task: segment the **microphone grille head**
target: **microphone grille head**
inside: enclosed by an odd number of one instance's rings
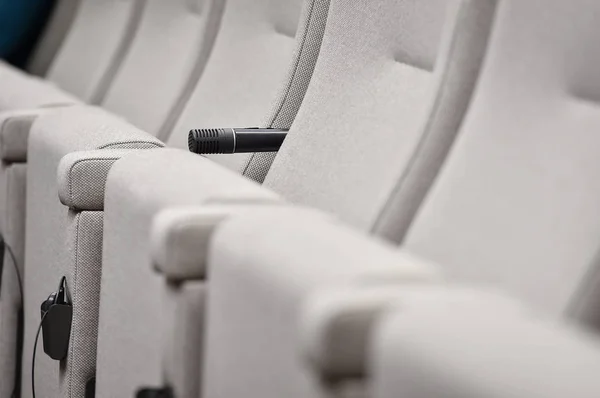
[[[215,154],[220,153],[220,139],[223,134],[223,129],[194,129],[189,132],[188,139],[188,148],[190,152],[201,154]]]

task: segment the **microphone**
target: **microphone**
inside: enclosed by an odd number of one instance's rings
[[[188,147],[191,152],[199,154],[226,154],[241,153],[264,152],[275,152],[279,150],[287,134],[288,129],[258,128],[214,128],[212,129],[194,129],[189,132],[188,139]]]

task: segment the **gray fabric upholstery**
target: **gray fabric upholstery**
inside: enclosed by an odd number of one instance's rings
[[[59,374],[61,397],[84,397],[86,383],[95,376],[96,344],[98,325],[98,309],[100,297],[100,287],[101,267],[86,267],[81,264],[95,263],[100,262],[102,257],[102,244],[101,246],[103,212],[92,212],[88,211],[80,212],[69,211],[67,217],[67,243],[73,245],[68,248],[72,255],[69,262],[58,264],[61,273],[67,277],[68,285],[73,302],[73,314],[68,356],[61,366]]]
[[[290,128],[302,103],[319,55],[330,3],[329,0],[306,2],[299,23],[296,36],[296,48],[288,74],[286,84],[282,87],[264,126],[275,128]],[[245,176],[259,182],[263,181],[275,157],[276,153],[256,153],[249,156],[243,171]]]
[[[97,367],[97,397],[131,396],[141,386],[155,386],[163,381],[161,367],[162,353],[160,349],[162,334],[160,327],[147,328],[162,316],[159,310],[162,306],[161,278],[150,269],[150,227],[153,216],[166,207],[200,205],[204,203],[217,204],[221,201],[228,203],[233,199],[254,202],[258,199],[265,200],[265,193],[259,185],[194,154],[173,149],[163,149],[155,151],[143,151],[127,156],[115,163],[107,179],[104,226],[104,247],[102,264],[86,264],[89,268],[102,266],[102,280]],[[276,194],[268,193],[266,199],[277,200]],[[132,282],[145,289],[131,289]],[[205,163],[199,168],[193,167],[199,162]],[[137,369],[133,374],[129,369]]]
[[[61,276],[65,275],[74,278],[69,270],[78,248],[67,233],[69,222],[68,211],[59,201],[57,195],[58,190],[56,172],[59,162],[64,155],[79,150],[138,148],[157,148],[164,145],[155,138],[119,119],[108,117],[108,113],[100,109],[88,107],[70,107],[59,109],[38,118],[32,127],[29,145],[29,158],[27,174],[27,194],[26,241],[30,242],[26,248],[25,259],[26,268],[25,285],[27,300],[25,304],[25,352],[32,352],[34,332],[39,322],[39,305],[55,288]],[[49,396],[59,396],[59,365],[44,355],[39,355],[36,364],[36,387]],[[75,366],[61,367],[63,393],[69,378],[72,382],[71,391],[80,391],[84,376],[89,374],[89,366],[75,362]],[[23,362],[23,397],[31,397],[31,357],[25,354]],[[94,264],[94,260],[99,260],[98,256],[77,259],[77,263]],[[81,273],[94,273],[94,268],[78,267]],[[91,232],[87,235],[89,246],[93,236],[100,237]],[[77,361],[72,352],[68,361]],[[87,289],[98,289],[96,285]],[[85,289],[81,293],[85,298]]]
[[[132,153],[136,149],[100,149],[91,151],[80,151],[69,153],[62,158],[58,166],[57,176],[58,182],[58,195],[62,204],[74,210],[103,210],[104,204],[104,196],[106,180],[111,167],[117,160],[128,154]]]
[[[595,371],[600,365],[600,342],[597,337],[560,323],[549,322],[526,311],[496,313],[496,306],[481,297],[463,305],[449,307],[444,300],[403,303],[385,317],[374,334],[371,355],[373,398],[399,397],[416,398],[455,397],[468,398],[484,397],[527,398],[597,397],[600,392],[600,382]],[[473,301],[478,301],[478,308],[473,308]]]
[[[558,316],[565,313],[576,318],[585,312],[599,314],[597,280],[600,219],[600,191],[595,172],[599,157],[595,150],[597,146],[598,113],[595,102],[600,81],[590,67],[598,61],[597,40],[600,27],[592,17],[600,11],[600,3],[592,1],[502,1],[495,24],[496,28],[478,90],[460,135],[443,169],[418,214],[404,244],[409,251],[443,265],[453,279],[500,286],[542,311]]]
[[[421,196],[427,184],[403,184],[408,174],[414,180],[426,179],[439,168],[460,124],[477,77],[496,1],[433,2],[399,1],[365,2],[358,7],[349,1],[332,1],[321,54],[311,84],[297,118],[264,183],[291,201],[335,212],[359,228],[376,230],[379,218],[384,216],[395,217],[388,203],[400,196],[403,205],[414,206],[410,201]],[[414,159],[422,158],[428,167],[414,167]],[[440,48],[444,20],[447,20],[444,45]]]

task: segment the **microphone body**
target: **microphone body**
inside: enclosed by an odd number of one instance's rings
[[[264,152],[274,152],[279,150],[287,134],[288,129],[256,128],[218,128],[216,129],[194,129],[189,132],[188,141],[188,147],[191,152],[199,154],[226,154],[241,153]]]

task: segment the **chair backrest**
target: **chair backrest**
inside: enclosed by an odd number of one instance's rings
[[[265,185],[277,191],[291,201],[332,211],[356,226],[383,235],[391,235],[389,219],[404,219],[406,225],[416,204],[442,163],[467,109],[485,50],[496,1],[450,1],[386,0],[374,2],[354,2],[350,0],[332,0],[320,56],[309,88],[296,120],[265,181]]]
[[[169,135],[162,137],[171,146],[187,148],[187,134],[190,129],[201,127],[226,127],[273,126],[285,128],[290,126],[304,97],[318,55],[330,0],[258,0],[250,2],[243,0],[227,0],[220,31],[209,62],[183,114]],[[263,177],[271,162],[262,155],[239,154],[209,156],[215,161],[259,180]]]
[[[208,58],[219,27],[223,0],[168,0],[147,0],[135,36],[128,52],[107,92],[102,95],[101,103],[104,108],[126,117],[133,124],[155,135],[159,134],[171,116],[180,112],[191,93],[190,87],[194,86],[201,74]]]
[[[62,88],[84,100],[94,102],[98,92],[104,90],[112,80],[115,72],[122,60],[133,37],[145,0],[81,0],[70,29],[51,65],[47,74],[47,78],[56,83]]]
[[[600,75],[596,72],[600,59],[600,26],[596,17],[600,12],[600,3],[593,0],[501,0],[488,55],[476,94],[460,134],[443,168],[420,210],[405,240],[407,249],[443,265],[454,278],[498,285],[556,315],[566,313],[583,317],[588,310],[598,309],[598,258],[600,226],[600,180],[596,177],[600,166],[600,107]]]

